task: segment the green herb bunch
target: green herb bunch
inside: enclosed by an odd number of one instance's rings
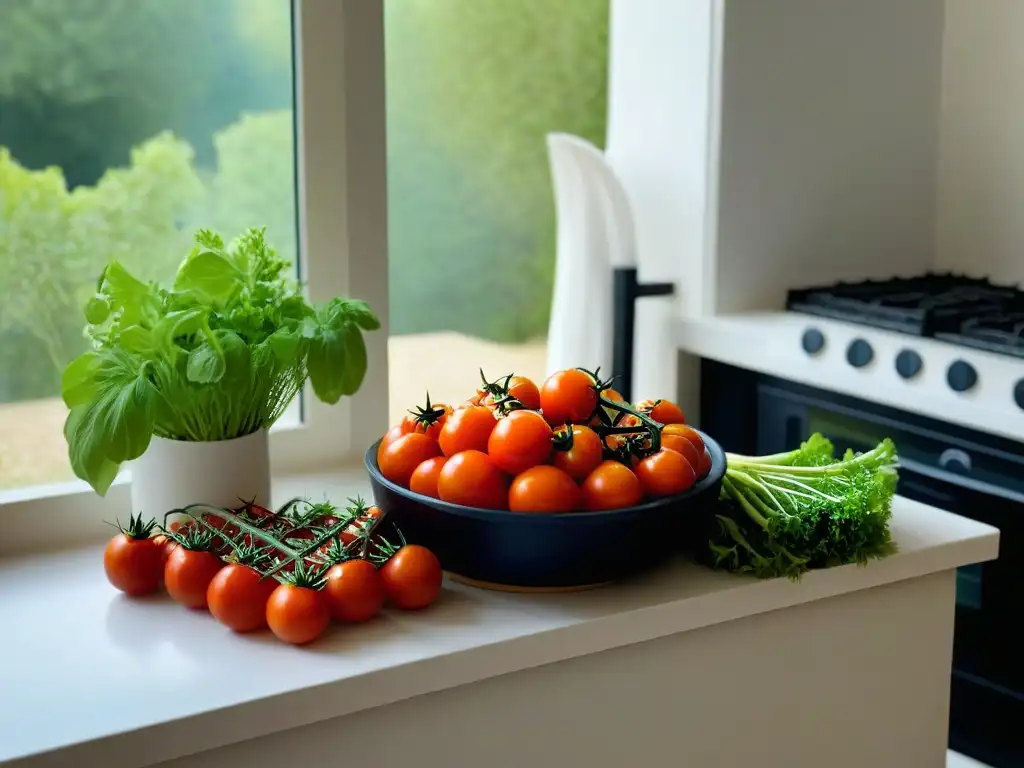
[[[317,308],[308,302],[297,283],[284,277],[290,266],[265,242],[265,229],[251,229],[227,245],[214,233],[203,229],[195,237],[195,245],[179,267],[171,288],[140,282],[115,260],[109,263],[98,280],[97,293],[86,303],[86,333],[93,347],[68,365],[62,376],[62,396],[70,411],[64,426],[72,468],[100,494],[105,494],[122,463],[143,455],[153,435],[183,441],[213,441],[237,438],[273,425],[308,379],[318,399],[331,404],[357,391],[366,373],[367,355],[362,332],[377,329],[381,323],[364,301],[336,298]]]
[[[832,443],[820,434],[814,434],[795,451],[763,457],[728,456],[728,466],[721,492],[716,529],[709,542],[709,554],[713,565],[740,572],[752,572],[761,577],[786,576],[797,579],[805,570],[856,562],[862,564],[895,551],[889,529],[891,505],[897,482],[897,453],[891,440],[885,439],[873,450],[858,455],[849,450],[841,460],[834,459]]]

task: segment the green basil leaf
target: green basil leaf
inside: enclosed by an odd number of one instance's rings
[[[85,314],[87,322],[94,325],[98,325],[105,322],[109,318],[111,311],[111,307],[109,299],[105,296],[101,295],[95,295],[89,299],[86,305]]]
[[[226,370],[226,362],[224,352],[214,335],[208,334],[206,340],[189,353],[186,372],[188,380],[197,383],[205,384],[218,382],[224,377]]]
[[[343,393],[343,378],[345,366],[347,365],[345,341],[339,329],[321,327],[315,337],[310,340],[307,356],[307,366],[310,382],[317,397],[325,403],[332,404],[337,403]]]
[[[222,381],[228,384],[244,387],[252,377],[252,362],[250,349],[243,339],[237,334],[231,331],[223,330],[217,330],[216,335],[224,356],[225,366],[225,372]]]
[[[206,308],[197,307],[190,309],[173,311],[168,313],[157,322],[153,330],[154,342],[161,349],[168,352],[178,337],[191,335],[197,333],[207,324],[209,312]]]
[[[70,411],[65,423],[64,433],[69,447],[69,461],[77,477],[87,481],[99,496],[104,496],[118,473],[121,464],[107,459],[103,453],[102,444],[95,431],[87,431],[82,428],[82,423],[88,410],[87,406],[78,406]]]
[[[72,409],[90,402],[100,389],[97,377],[101,364],[100,356],[95,352],[86,352],[71,362],[62,373],[61,390],[63,400],[68,408]]]
[[[366,331],[370,331],[379,329],[381,325],[379,318],[374,314],[366,302],[359,300],[346,300],[346,312],[349,318],[360,328]]]
[[[368,363],[365,342],[358,326],[353,323],[346,323],[342,331],[342,339],[345,349],[345,357],[346,363],[341,374],[340,387],[342,396],[351,396],[357,392],[366,374]]]
[[[190,291],[211,303],[224,304],[236,296],[242,288],[241,274],[235,265],[227,258],[211,251],[202,251],[184,262],[179,269],[174,284],[174,289]]]
[[[120,330],[120,345],[122,349],[145,356],[152,356],[156,350],[155,341],[153,335],[149,330],[138,325],[131,325]]]
[[[269,336],[265,341],[278,363],[283,367],[288,367],[294,364],[300,357],[302,338],[296,333],[287,329],[279,329]]]
[[[151,291],[147,285],[133,276],[118,261],[114,260],[107,265],[104,274],[104,288],[118,306],[127,306],[141,302]]]

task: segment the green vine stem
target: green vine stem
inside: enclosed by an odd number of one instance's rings
[[[617,434],[629,434],[647,430],[651,440],[651,453],[657,453],[661,448],[661,430],[663,426],[645,414],[624,402],[612,400],[599,393],[598,398],[599,402],[598,409],[608,408],[620,414],[615,420],[615,424],[625,415],[633,415],[642,423],[636,427],[627,427],[596,425],[592,428],[602,437]],[[601,386],[600,381],[597,386]]]

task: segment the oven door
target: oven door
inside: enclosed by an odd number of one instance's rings
[[[967,441],[962,433],[951,435],[938,430],[946,425],[907,414],[898,419],[894,412],[867,403],[834,401],[827,392],[818,396],[769,385],[758,385],[758,452],[766,454],[793,449],[811,433],[820,432],[831,439],[838,450],[868,451],[887,435],[895,441],[901,460],[899,494],[1000,528],[1000,559],[963,568],[957,571],[956,616],[951,694],[950,747],[996,767],[1024,765],[1024,744],[1017,724],[1024,721],[1024,656],[1016,638],[1017,614],[1024,585],[1015,557],[1024,551],[1024,455],[984,444],[984,439]]]

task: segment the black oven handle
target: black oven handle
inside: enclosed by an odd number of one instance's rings
[[[967,476],[962,475],[909,459],[901,457],[899,461],[901,466],[912,472],[940,481],[972,490],[984,494],[998,497],[1016,503],[1024,503],[1024,493],[1005,488]]]

